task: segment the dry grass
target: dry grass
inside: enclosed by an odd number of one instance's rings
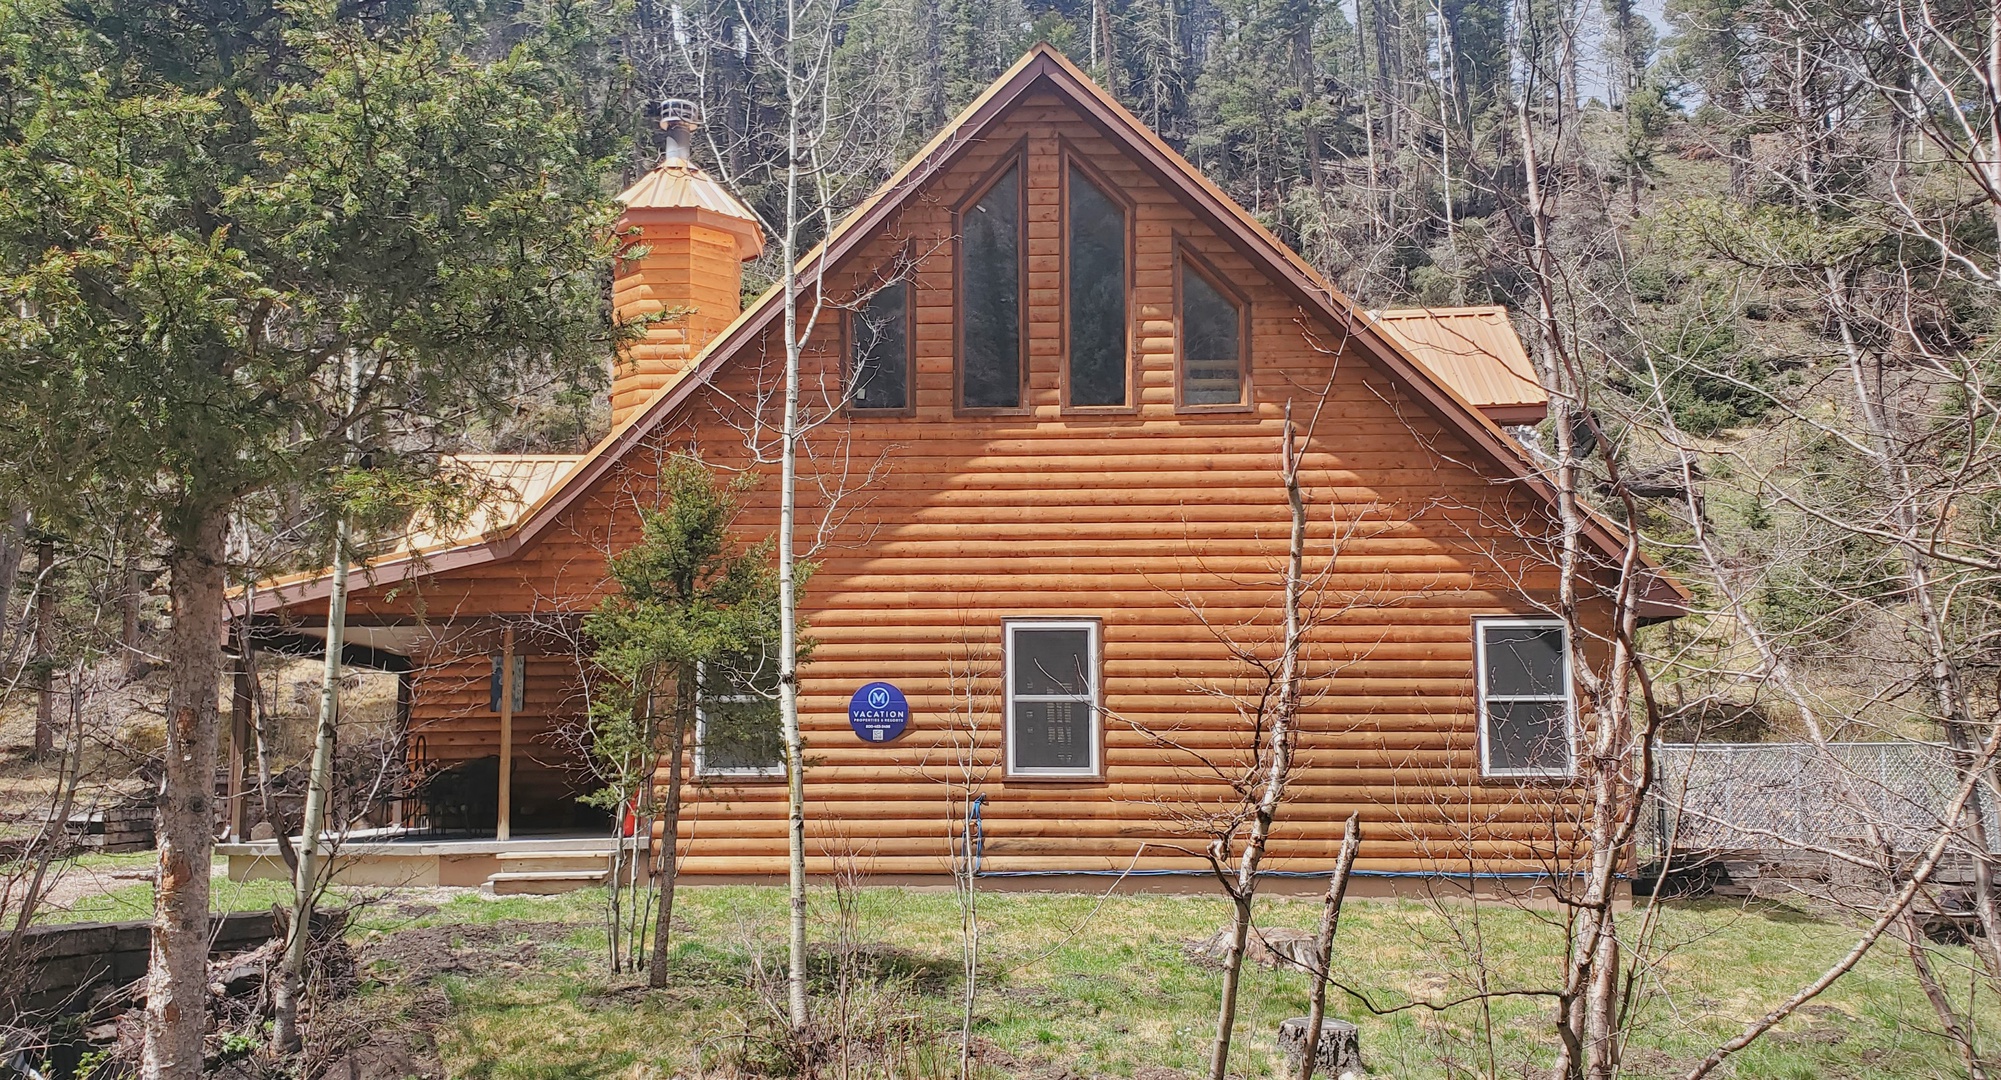
[[[558,898],[376,906],[362,924],[363,953],[412,927],[460,927],[470,942],[481,924],[537,925],[535,949],[485,965],[475,960],[410,978],[391,961],[369,967],[381,994],[411,998],[441,987],[449,1002],[434,1030],[450,1075],[470,1078],[736,1076],[783,1074],[787,1066],[769,979],[781,965],[783,891],[766,887],[688,889],[676,909],[687,921],[673,952],[676,986],[657,993],[603,975],[593,892]],[[983,899],[990,932],[976,1033],[989,1076],[1114,1076],[1158,1080],[1198,1070],[1208,1050],[1218,979],[1186,955],[1187,943],[1208,936],[1225,916],[1221,901],[1200,896],[1124,896],[997,894]],[[1675,949],[1648,979],[1628,1061],[1633,1076],[1667,1076],[1831,962],[1852,940],[1850,929],[1778,907],[1678,906],[1664,920]],[[1547,986],[1556,938],[1546,913],[1364,900],[1351,905],[1337,950],[1338,974],[1379,1008],[1464,994],[1475,986],[1475,967],[1458,942],[1478,924],[1492,987]],[[1948,1077],[1959,1073],[1930,1029],[1930,1011],[1892,952],[1884,951],[1770,1038],[1735,1059],[1736,1077]],[[852,1075],[943,1076],[951,1073],[958,977],[957,911],[950,893],[871,887],[859,897],[869,997],[861,1011],[879,1034],[884,1017],[915,1033],[893,1070]],[[1436,1012],[1416,1008],[1375,1016],[1355,998],[1336,994],[1332,1013],[1358,1023],[1373,1073],[1399,1077],[1521,1076],[1547,1060],[1551,1039],[1544,999],[1508,998]],[[1279,1020],[1304,1012],[1307,980],[1299,973],[1253,970],[1246,977],[1235,1071],[1248,1078],[1280,1075],[1273,1041]],[[1318,910],[1310,900],[1272,899],[1261,906],[1263,924],[1307,928]],[[1981,998],[1978,1011],[1988,1038],[2001,1026],[1991,1002]],[[816,898],[815,926],[832,922],[832,897]],[[834,987],[823,971],[819,1009],[826,1016]]]

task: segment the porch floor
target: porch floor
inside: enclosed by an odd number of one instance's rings
[[[560,868],[606,867],[619,841],[603,834],[533,834],[500,840],[491,836],[443,837],[392,830],[370,830],[349,835],[337,845],[331,879],[337,884],[381,886],[481,886],[498,874]],[[216,844],[216,853],[225,859],[230,880],[282,879],[290,876],[274,839]]]

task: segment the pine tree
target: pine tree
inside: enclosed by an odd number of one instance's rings
[[[269,508],[262,496],[281,491],[327,506],[349,447],[364,437],[445,427],[493,411],[529,380],[595,381],[613,335],[601,303],[612,249],[603,180],[621,149],[618,131],[597,123],[604,110],[575,27],[558,21],[497,49],[464,22],[392,11],[363,19],[323,4],[23,0],[0,9],[0,391],[8,412],[0,434],[6,484],[53,529],[108,509],[142,515],[161,538],[171,593],[166,751],[144,1067],[147,1077],[201,1076],[218,697],[231,527]],[[354,410],[334,408],[331,390],[354,353],[366,372]],[[385,453],[376,467],[422,471],[421,459]]]

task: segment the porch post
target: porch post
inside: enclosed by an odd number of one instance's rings
[[[395,787],[396,794],[392,803],[393,822],[398,831],[409,826],[408,794],[410,786],[409,733],[412,710],[412,673],[407,669],[397,672],[396,721],[396,750],[400,780]]]
[[[504,628],[501,667],[500,717],[496,838],[501,841],[510,840],[512,752],[513,730],[514,661],[515,631],[511,623]]]

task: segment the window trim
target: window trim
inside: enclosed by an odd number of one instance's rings
[[[1102,620],[1088,617],[1031,617],[1003,620],[1003,711],[1005,778],[1012,780],[1047,781],[1096,781],[1104,779],[1104,710]],[[1014,634],[1020,630],[1078,630],[1086,630],[1090,655],[1089,675],[1091,682],[1087,697],[1092,713],[1090,746],[1091,760],[1088,769],[1026,769],[1016,766],[1015,681],[1015,661]],[[1080,701],[1080,695],[1026,695],[1024,701]]]
[[[1124,415],[1138,412],[1140,383],[1137,379],[1134,288],[1137,250],[1136,206],[1131,198],[1082,153],[1065,140],[1059,139],[1059,232],[1061,251],[1059,278],[1061,353],[1059,384],[1061,413],[1080,415]],[[1070,186],[1073,167],[1082,172],[1093,187],[1123,214],[1125,245],[1123,294],[1125,302],[1124,339],[1125,403],[1114,405],[1078,405],[1071,403],[1071,253]]]
[[[953,206],[951,214],[952,237],[953,400],[953,415],[974,416],[1029,416],[1034,411],[1029,396],[1030,338],[1028,165],[1027,136],[1023,136],[969,187],[969,193]],[[975,407],[964,405],[964,368],[966,353],[964,216],[1012,169],[1017,169],[1018,275],[1018,405],[1011,407]]]
[[[1561,619],[1539,616],[1482,616],[1473,618],[1475,703],[1479,771],[1482,778],[1509,780],[1569,780],[1576,776],[1578,727],[1574,682],[1571,676],[1570,634],[1567,625]],[[1493,697],[1487,692],[1487,630],[1509,628],[1557,629],[1560,636],[1560,654],[1563,664],[1564,744],[1566,755],[1562,768],[1494,769],[1490,762],[1489,718],[1487,708],[1488,701],[1555,701],[1556,697],[1512,695]]]
[[[890,266],[904,265],[909,267],[898,276],[894,271],[887,276],[879,273],[871,279],[873,287],[855,299],[853,306],[844,309],[839,321],[839,347],[843,375],[842,412],[852,419],[910,417],[916,414],[916,312],[917,276],[914,265],[908,265],[900,255]],[[851,392],[846,383],[852,372],[855,338],[854,323],[863,308],[879,291],[900,282],[906,291],[904,316],[906,349],[905,366],[905,405],[899,408],[869,408],[856,406]]]
[[[694,695],[695,735],[693,751],[693,775],[698,778],[781,779],[786,777],[786,765],[782,756],[780,762],[773,767],[724,768],[714,769],[707,767],[704,754],[706,717],[703,707],[704,696],[701,692],[701,666],[698,662],[695,670]],[[768,700],[764,695],[753,692],[723,696],[713,699],[723,703],[741,703]]]
[[[1204,256],[1192,248],[1186,238],[1177,234],[1174,240],[1173,278],[1174,398],[1176,413],[1242,413],[1255,411],[1255,396],[1253,391],[1251,354],[1253,307],[1251,300],[1237,288]],[[1238,344],[1239,401],[1235,403],[1189,403],[1184,398],[1186,368],[1183,283],[1183,275],[1189,272],[1197,273],[1224,298],[1235,301],[1239,311]]]

